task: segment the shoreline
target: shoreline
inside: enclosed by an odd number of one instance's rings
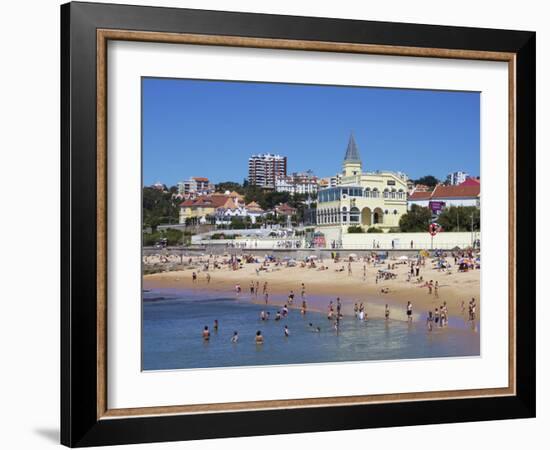
[[[428,311],[433,311],[444,302],[447,303],[449,319],[465,320],[462,303],[467,304],[471,297],[476,299],[477,306],[476,323],[480,318],[480,270],[474,270],[464,273],[459,273],[453,269],[450,274],[433,269],[428,261],[419,271],[425,281],[439,281],[439,297],[428,293],[428,289],[412,281],[406,281],[409,266],[395,261],[389,261],[376,267],[371,264],[366,266],[366,280],[362,279],[364,263],[360,261],[352,262],[352,274],[336,270],[347,266],[347,262],[335,263],[332,259],[321,262],[329,269],[320,271],[316,269],[298,267],[273,266],[270,271],[255,271],[260,267],[260,263],[245,263],[239,270],[232,270],[226,267],[205,272],[196,266],[190,266],[182,270],[143,275],[143,289],[175,289],[216,292],[228,296],[235,296],[237,283],[241,288],[240,298],[247,298],[254,304],[264,304],[263,285],[266,281],[269,295],[269,304],[282,307],[286,302],[291,289],[295,295],[293,307],[299,309],[301,305],[301,283],[305,284],[305,296],[308,309],[326,314],[329,300],[336,304],[336,297],[341,298],[343,315],[353,315],[353,304],[364,302],[368,317],[383,317],[384,305],[388,304],[390,308],[390,318],[404,320],[407,301],[413,303],[413,315],[422,319],[426,317]],[[387,262],[396,265],[392,272],[396,274],[396,279],[375,281],[377,270],[387,268]],[[250,298],[250,283],[259,284],[257,299]],[[193,283],[192,276],[193,271],[197,273],[197,280]],[[381,293],[381,289],[388,289],[389,293]],[[210,282],[207,282],[207,272],[210,276]]]

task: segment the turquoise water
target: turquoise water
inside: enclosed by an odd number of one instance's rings
[[[279,321],[273,320],[279,307],[252,304],[246,298],[240,299],[225,297],[221,295],[168,290],[144,292],[142,339],[142,370],[157,370],[316,363],[470,356],[480,356],[479,333],[465,327],[449,327],[428,332],[422,319],[412,324],[396,320],[370,319],[364,322],[351,317],[342,319],[338,335],[324,313],[309,312],[303,317],[298,310],[290,310],[288,317]],[[204,343],[201,333],[206,324],[211,331],[210,341]],[[264,335],[264,345],[256,345],[254,340],[257,329]],[[262,309],[270,312],[271,320],[263,321],[259,319]],[[234,330],[239,332],[239,343],[230,343]],[[314,333],[307,324],[311,323],[322,330]],[[215,318],[220,324],[217,332],[212,328]],[[284,325],[290,330],[290,337],[284,337]]]

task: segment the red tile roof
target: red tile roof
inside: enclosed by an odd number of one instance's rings
[[[210,207],[217,208],[226,206],[226,205],[229,201],[230,203],[228,207],[234,208],[235,204],[230,196],[224,195],[212,195],[208,196],[201,196],[194,199],[190,199],[183,202],[178,206],[183,207]]]
[[[480,183],[476,180],[472,180],[475,182],[469,183],[465,182],[459,185],[452,185],[448,186],[442,185],[437,185],[433,191],[431,192],[416,191],[408,197],[408,200],[428,200],[450,198],[469,198],[478,197],[480,193]]]
[[[432,192],[427,191],[415,191],[407,198],[410,200],[425,200],[430,198],[432,194]]]
[[[208,182],[209,180],[208,178],[202,177],[192,177],[193,180],[198,181]]]
[[[437,185],[432,194],[432,198],[456,198],[471,197],[475,197],[479,196],[480,192],[480,184],[468,185],[460,184],[462,185],[452,186]]]

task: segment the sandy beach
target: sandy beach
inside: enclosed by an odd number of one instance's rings
[[[285,304],[291,290],[295,293],[294,308],[301,305],[301,284],[305,284],[305,296],[309,309],[326,312],[329,300],[341,299],[344,314],[352,314],[354,303],[364,302],[369,317],[382,317],[386,303],[390,306],[392,319],[404,319],[407,302],[412,302],[415,317],[424,320],[428,311],[433,311],[446,301],[450,317],[463,318],[462,302],[467,306],[470,299],[475,298],[477,306],[476,318],[479,319],[480,303],[480,269],[460,273],[451,256],[446,259],[452,266],[449,272],[440,271],[433,267],[431,258],[425,258],[425,265],[420,267],[420,275],[424,280],[418,284],[416,276],[407,281],[407,275],[410,270],[409,264],[390,259],[375,266],[361,261],[351,262],[351,276],[348,272],[348,262],[342,260],[338,262],[328,259],[317,261],[317,265],[323,264],[327,270],[299,266],[291,267],[270,263],[267,271],[258,271],[261,263],[245,263],[236,271],[226,265],[216,269],[203,270],[203,264],[208,261],[208,255],[201,258],[185,259],[181,270],[144,275],[144,289],[163,289],[161,288],[204,290],[223,293],[232,296],[236,296],[236,285],[240,285],[242,291],[239,296],[258,303],[264,303],[263,286],[266,281],[270,304],[279,305]],[[390,270],[397,275],[393,280],[375,280],[379,269],[388,269],[388,264],[396,266]],[[422,286],[431,280],[439,284],[438,295],[430,294],[428,288]],[[250,283],[259,283],[258,296],[250,296]],[[193,283],[192,272],[197,273],[197,280]],[[366,265],[366,281],[363,276],[363,266]],[[224,260],[220,255],[216,261]],[[210,283],[207,279],[207,272],[210,276]]]

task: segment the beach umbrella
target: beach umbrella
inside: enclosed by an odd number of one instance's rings
[[[311,255],[310,257],[309,255],[309,259],[315,259],[319,258],[315,255]]]
[[[349,257],[353,258],[357,258],[357,254],[353,253],[352,253],[348,255],[350,256]]]
[[[408,256],[404,255],[402,256],[401,256],[397,259],[402,260],[408,260]]]

